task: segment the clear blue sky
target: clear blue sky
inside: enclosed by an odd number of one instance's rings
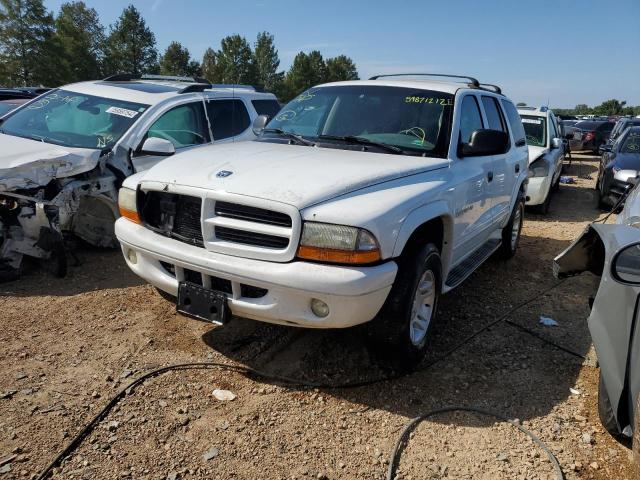
[[[579,103],[596,104],[610,98],[624,100],[633,105],[640,105],[640,0],[388,0],[379,2],[368,0],[225,0],[84,0],[96,9],[105,25],[111,24],[128,4],[133,3],[141,12],[156,36],[160,53],[173,40],[179,41],[189,49],[193,57],[200,59],[207,46],[219,48],[221,38],[238,32],[252,42],[259,31],[266,30],[274,35],[283,68],[288,68],[297,51],[317,49],[326,57],[345,53],[356,62],[361,79],[375,74],[413,71],[469,74],[487,83],[498,83],[514,101],[524,101],[531,105],[550,104],[557,107],[572,107]],[[65,0],[45,0],[46,7],[56,12]]]

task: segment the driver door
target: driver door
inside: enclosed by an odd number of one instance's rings
[[[177,153],[202,145],[209,144],[211,140],[209,126],[205,113],[202,100],[176,106],[163,113],[154,121],[137,146],[138,150],[147,138],[154,137],[170,141],[174,146]],[[166,156],[159,156],[134,154],[132,158],[133,165],[136,172],[147,170],[159,162],[167,158]]]

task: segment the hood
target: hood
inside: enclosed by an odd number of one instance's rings
[[[544,154],[546,154],[549,150],[549,149],[545,147],[533,146],[528,146],[529,158],[529,166],[534,161]]]
[[[5,134],[0,134],[0,191],[8,191],[16,189],[31,188],[47,185],[52,179],[68,177],[92,170],[98,163],[101,154],[100,150],[63,147],[43,142]]]
[[[374,184],[448,166],[449,161],[445,159],[354,151],[253,141],[197,148],[183,154],[168,158],[147,171],[142,180],[177,184],[222,191],[287,203],[300,209]],[[215,175],[220,171],[231,172],[222,178]]]

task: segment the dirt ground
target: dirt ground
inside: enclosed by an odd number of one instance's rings
[[[594,293],[599,279],[586,275],[568,280],[543,296],[538,293],[556,284],[550,263],[600,212],[596,209],[594,157],[583,157],[565,170],[578,183],[560,186],[547,217],[528,213],[518,254],[511,262],[489,261],[457,290],[442,298],[440,319],[426,363],[442,355],[469,335],[529,298],[534,300],[507,319],[588,358],[584,360],[556,348],[504,321],[491,327],[435,365],[399,379],[358,388],[329,389],[292,388],[217,369],[172,372],[149,380],[120,402],[55,473],[54,478],[233,479],[383,479],[390,453],[404,424],[421,413],[449,406],[475,406],[516,420],[541,438],[557,457],[568,479],[629,479],[630,451],[603,431],[597,416],[597,368],[586,323],[589,296]],[[323,383],[333,383],[381,377],[390,373],[363,345],[361,331],[309,331],[235,319],[225,327],[215,327],[177,315],[173,306],[128,271],[119,252],[83,248],[77,253],[81,262],[66,279],[54,279],[34,269],[17,282],[0,286],[0,478],[34,478],[118,390],[145,372],[167,364],[200,361],[217,361]],[[434,416],[415,429],[401,458],[397,479],[555,479],[546,454],[513,426],[475,413],[449,413]],[[213,389],[231,390],[238,397],[231,401],[216,401]],[[539,324],[540,315],[552,317],[560,325],[547,328]]]

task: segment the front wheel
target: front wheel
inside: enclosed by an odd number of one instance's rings
[[[436,318],[439,298],[441,293],[442,269],[440,253],[434,244],[430,243],[406,253],[398,260],[398,273],[391,291],[382,309],[373,321],[366,326],[375,345],[384,355],[402,368],[413,368],[418,364],[427,351],[429,336]]]
[[[504,259],[510,259],[515,255],[519,242],[524,221],[524,216],[525,204],[524,199],[519,198],[515,205],[508,223],[502,230],[502,242],[498,252],[499,256]]]

